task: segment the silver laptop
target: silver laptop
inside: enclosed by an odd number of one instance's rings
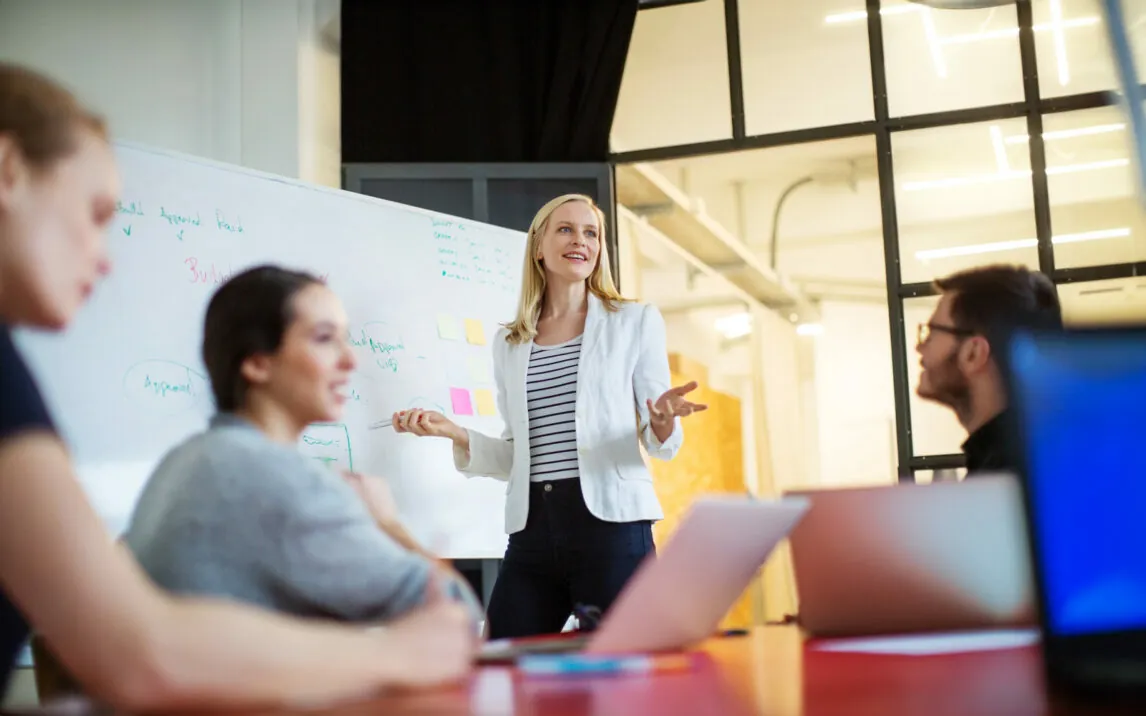
[[[501,661],[529,653],[582,652],[593,653],[652,652],[685,648],[715,634],[721,621],[777,546],[785,538],[809,508],[807,499],[758,500],[742,496],[711,496],[696,500],[658,556],[646,558],[594,632],[582,635],[493,641],[484,644],[480,661]]]
[[[1021,490],[1011,475],[978,476],[961,482],[791,492],[811,500],[811,510],[789,536],[799,602],[796,621],[812,636],[846,636],[1031,626],[1036,623],[1035,598]]]

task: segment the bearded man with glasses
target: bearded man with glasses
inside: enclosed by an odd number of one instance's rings
[[[953,410],[969,436],[962,446],[969,476],[982,472],[1015,471],[1015,462],[1006,431],[1008,402],[1000,366],[997,359],[1007,332],[1022,327],[1061,327],[1061,307],[1054,284],[1046,275],[1021,266],[993,265],[964,271],[934,281],[940,300],[929,322],[919,325],[917,345],[922,372],[916,393],[922,398],[943,404]]]

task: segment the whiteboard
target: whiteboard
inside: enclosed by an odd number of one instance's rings
[[[212,291],[231,274],[256,263],[271,262],[320,274],[345,303],[359,365],[342,422],[308,427],[299,448],[320,463],[388,478],[406,525],[424,545],[449,558],[501,558],[505,548],[504,519],[505,483],[487,478],[464,478],[454,469],[449,441],[395,434],[390,428],[370,428],[400,408],[425,407],[443,411],[464,426],[498,435],[504,426],[495,410],[491,341],[499,326],[515,314],[525,240],[523,233],[205,160],[127,144],[115,145],[125,189],[108,239],[114,269],[66,332],[53,335],[20,330],[16,335],[75,459],[84,488],[113,533],[122,533],[146,478],[167,450],[204,427],[215,409],[200,354],[203,318]]]

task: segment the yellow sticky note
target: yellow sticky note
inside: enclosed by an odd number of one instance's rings
[[[441,339],[456,341],[462,339],[457,321],[451,316],[443,314],[439,314],[437,319],[438,323],[438,334]]]
[[[493,393],[487,389],[477,389],[473,391],[478,415],[487,416],[491,416],[496,415],[496,410]]]
[[[467,341],[472,344],[477,345],[485,345],[486,341],[484,332],[481,321],[477,319],[466,319],[465,324]]]

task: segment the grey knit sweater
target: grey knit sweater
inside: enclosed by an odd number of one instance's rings
[[[431,568],[429,561],[404,549],[379,529],[356,492],[337,475],[289,447],[273,442],[253,425],[234,415],[218,414],[208,429],[177,446],[160,462],[137,503],[124,540],[157,585],[176,593],[227,597],[299,616],[329,617],[349,621],[376,621],[397,617],[421,602]],[[451,584],[448,591],[480,611],[467,585]]]

